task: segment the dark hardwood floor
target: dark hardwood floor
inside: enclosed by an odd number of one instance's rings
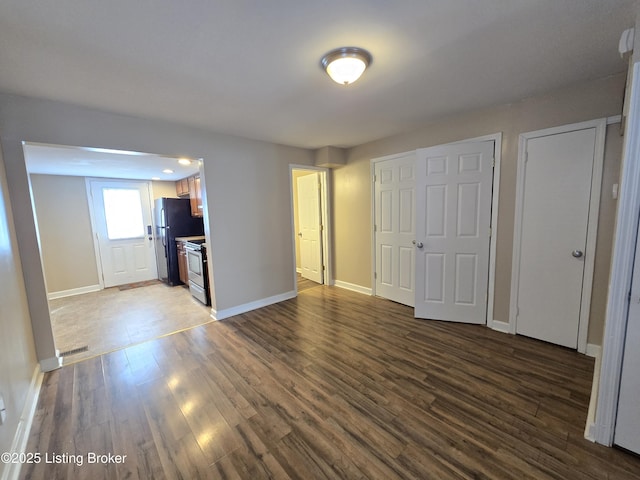
[[[583,439],[593,367],[592,359],[568,350],[521,337],[502,334],[483,327],[412,319],[412,309],[388,301],[325,286],[302,291],[295,299],[65,367],[46,374],[27,451],[76,455],[76,462],[24,465],[22,479],[134,479],[138,478],[303,479],[458,479],[640,479],[640,458],[617,450],[596,445]],[[88,464],[89,453],[127,455],[122,464]]]

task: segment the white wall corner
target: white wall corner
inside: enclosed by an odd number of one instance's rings
[[[372,294],[372,289],[370,288],[338,280],[335,280],[334,285],[337,287],[352,291],[363,294],[371,296]]]
[[[220,310],[211,309],[211,318],[218,321],[237,315],[261,308],[293,298],[297,297],[297,292],[293,289],[292,291],[258,300],[226,309]]]
[[[23,408],[14,437],[9,454],[20,454],[25,452],[38,401],[40,391],[44,375],[37,365],[34,370]],[[21,464],[17,462],[15,463],[5,463],[0,476],[0,480],[18,480],[21,468]]]

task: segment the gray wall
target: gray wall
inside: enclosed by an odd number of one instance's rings
[[[519,134],[526,132],[620,114],[622,109],[625,75],[622,74],[569,87],[515,103],[456,115],[426,125],[420,130],[404,133],[349,149],[347,166],[335,170],[333,174],[334,199],[334,270],[336,280],[371,288],[371,195],[370,160],[378,157],[500,132],[503,132],[501,178],[498,217],[494,319],[506,323],[509,319],[510,282],[515,207],[516,173]],[[588,342],[601,345],[603,312],[600,307],[606,300],[607,291],[601,287],[607,283],[610,246],[602,252],[599,244],[597,254],[597,267],[594,292],[596,310],[592,315]],[[605,177],[610,184],[619,167],[620,138],[609,129],[607,153],[613,157],[605,160]],[[615,213],[615,202],[604,202],[601,217],[613,217]],[[598,239],[612,236],[612,225],[604,221]],[[604,197],[611,192],[608,184],[603,187]],[[348,209],[339,206],[348,205]]]
[[[39,360],[55,358],[55,347],[51,330],[44,278],[21,141],[132,150],[204,159],[205,211],[209,226],[209,240],[211,251],[213,308],[219,311],[293,291],[294,279],[293,233],[291,226],[289,175],[289,164],[313,165],[313,152],[305,150],[208,132],[168,122],[131,117],[58,102],[0,94],[0,140],[5,157],[11,202],[20,221],[15,228],[23,249],[21,257],[24,274],[29,287],[28,298],[38,356]]]
[[[21,413],[25,404],[31,380],[37,365],[36,357],[24,283],[14,225],[14,217],[9,200],[4,161],[0,154],[0,277],[2,281],[0,292],[0,392],[6,403],[7,421],[0,429],[0,452],[9,452],[18,426]],[[0,477],[7,466],[0,463]]]
[[[48,293],[53,293],[99,285],[99,281],[86,188],[85,177],[41,175],[31,174],[32,194],[39,233],[43,265]]]

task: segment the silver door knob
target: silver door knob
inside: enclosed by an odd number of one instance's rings
[[[299,232],[298,235],[300,237],[304,236],[303,235],[302,232]]]
[[[583,252],[579,250],[575,250],[572,252],[572,256],[576,258],[579,258],[583,256]]]
[[[424,246],[422,242],[416,242],[416,240],[413,240],[412,243],[418,247],[416,248],[423,248],[423,246]]]

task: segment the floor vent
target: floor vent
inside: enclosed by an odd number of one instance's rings
[[[88,346],[84,346],[77,348],[73,349],[63,352],[60,353],[60,356],[63,357],[69,356],[85,352],[89,351],[88,350]]]

